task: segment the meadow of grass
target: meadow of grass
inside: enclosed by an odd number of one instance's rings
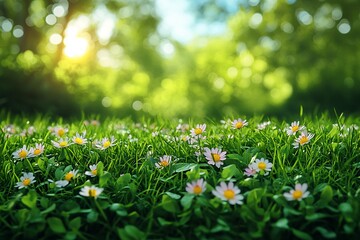
[[[226,119],[220,122],[210,120],[198,121],[170,121],[158,120],[133,122],[127,119],[80,120],[76,121],[55,120],[42,116],[30,119],[2,114],[0,121],[0,185],[0,239],[230,239],[355,239],[360,231],[360,118],[339,116],[333,119],[325,115],[315,118],[300,115],[289,121],[280,120],[261,116]]]

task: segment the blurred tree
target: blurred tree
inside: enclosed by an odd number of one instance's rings
[[[75,107],[57,113],[64,114],[80,108],[86,111],[98,111],[113,104],[117,107],[125,107],[127,112],[132,110],[132,104],[135,98],[144,98],[151,87],[157,86],[156,80],[162,73],[161,57],[157,49],[153,47],[160,39],[156,32],[158,20],[155,14],[152,0],[146,1],[116,0],[101,1],[95,0],[84,1],[78,0],[36,0],[32,1],[12,0],[1,0],[0,5],[0,30],[1,46],[0,55],[2,59],[0,75],[1,79],[0,104],[4,107],[10,109],[20,109],[14,105],[21,105],[23,110],[31,110],[35,108],[59,110],[56,102],[46,101],[34,101],[40,97],[53,96],[61,96],[60,92],[69,95],[62,100]],[[32,100],[28,101],[29,95],[11,95],[19,86],[23,86],[24,91],[31,92]],[[39,83],[43,85],[50,85],[46,88],[47,92],[37,89]],[[142,90],[131,91],[131,85],[141,85]],[[102,101],[114,97],[114,101]],[[18,74],[9,74],[14,71]],[[26,56],[34,56],[30,59]],[[150,78],[155,81],[150,82]]]
[[[215,12],[222,12],[221,18],[228,17],[229,21],[230,33],[223,38],[222,49],[218,49],[214,54],[214,46],[211,42],[203,47],[205,52],[211,52],[208,57],[202,60],[208,65],[217,77],[222,77],[216,81],[225,87],[220,93],[226,97],[227,84],[232,91],[228,102],[222,99],[222,103],[229,103],[230,108],[243,112],[248,112],[251,108],[256,112],[284,113],[286,111],[293,113],[298,111],[299,105],[303,105],[307,109],[331,109],[335,107],[338,111],[359,112],[356,99],[360,99],[360,78],[357,60],[360,56],[359,41],[360,31],[359,2],[351,0],[340,1],[336,0],[329,1],[263,0],[236,1],[237,11],[234,15],[234,4],[230,5],[227,1],[204,0],[192,2],[195,11],[206,20],[217,21]],[[219,59],[220,54],[226,62],[218,63],[224,70],[218,69],[213,62]],[[199,77],[209,83],[214,80],[205,73]],[[244,103],[237,106],[235,102]],[[232,75],[237,76],[233,80]],[[213,106],[217,106],[215,100]]]

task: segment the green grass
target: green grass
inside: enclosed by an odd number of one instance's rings
[[[233,129],[227,124],[208,120],[204,122],[183,122],[184,130],[176,130],[179,122],[158,120],[135,123],[129,120],[103,119],[98,126],[84,124],[84,120],[67,122],[63,120],[52,121],[43,115],[31,120],[21,117],[3,116],[0,121],[0,185],[0,239],[23,239],[195,239],[339,239],[355,239],[360,230],[360,145],[359,118],[340,116],[333,120],[325,115],[319,118],[301,117],[293,118],[315,136],[309,142],[296,149],[293,144],[299,135],[289,136],[285,130],[292,123],[273,119],[263,131],[257,128],[258,124],[270,120],[262,117],[246,118],[248,125],[240,129]],[[74,145],[61,149],[53,147],[52,140],[59,139],[47,128],[61,125],[69,130],[65,135],[71,139],[77,133],[86,131],[87,145]],[[220,182],[234,182],[244,197],[243,204],[233,205],[216,197],[212,192]],[[273,164],[268,175],[245,176],[244,170],[255,159],[265,158]],[[205,147],[221,149],[228,152],[221,168],[208,164],[203,153]],[[42,143],[46,147],[40,156],[19,160],[14,159],[12,154],[24,146],[34,147],[36,143]],[[290,191],[298,183],[307,183],[310,195],[300,201],[287,201],[283,194]],[[206,130],[203,134],[206,138],[192,145],[181,138],[190,135],[190,129],[206,122]],[[185,189],[188,183],[201,178],[207,182],[206,191],[200,195],[189,194]],[[112,136],[116,137],[116,145],[100,151],[92,145],[93,141]],[[19,189],[15,187],[23,172],[33,172],[36,181],[25,188]],[[104,191],[97,198],[81,196],[79,193],[83,187],[95,185]],[[78,174],[63,189],[48,180],[61,181],[70,170],[78,170]],[[173,157],[169,166],[159,169],[155,165],[164,154]],[[85,174],[91,164],[97,164],[97,174],[94,178]],[[35,127],[35,133],[21,134],[31,126]]]

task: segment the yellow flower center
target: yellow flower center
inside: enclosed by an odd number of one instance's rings
[[[107,140],[107,142],[106,140],[103,144],[103,147],[106,148],[110,146],[111,144],[111,142]]]
[[[300,139],[299,143],[301,144],[299,145],[302,145],[308,142],[309,141],[307,136],[302,136]]]
[[[220,160],[220,155],[216,153],[213,153],[211,154],[214,161],[215,162],[219,162]]]
[[[22,182],[24,186],[28,186],[30,184],[31,180],[29,178],[25,178]]]
[[[238,130],[239,129],[243,127],[243,122],[240,121],[236,123],[235,126]]]
[[[235,193],[232,189],[228,189],[224,191],[224,197],[228,199],[228,200],[233,199],[234,199],[235,195]]]
[[[90,197],[96,197],[97,196],[96,189],[89,189],[89,193],[88,191]]]
[[[61,128],[61,130],[60,128],[57,132],[58,136],[62,137],[65,133],[65,130]]]
[[[97,175],[97,169],[93,169],[92,171],[91,169],[91,172],[93,175]]]
[[[295,190],[292,194],[293,198],[296,200],[301,198],[303,194],[303,192],[299,190]]]
[[[74,174],[72,172],[68,172],[65,176],[65,180],[69,181],[73,178]]]
[[[160,165],[164,167],[168,166],[169,164],[169,162],[164,160],[160,162]]]
[[[21,150],[18,155],[19,155],[20,158],[24,158],[28,155],[27,151],[23,150]]]
[[[261,171],[262,170],[266,169],[266,163],[264,162],[260,162],[258,163],[258,167]]]
[[[196,128],[194,131],[196,135],[198,135],[202,133],[203,132],[201,128]]]
[[[296,125],[291,127],[291,131],[294,132],[298,131],[299,127],[299,126]]]
[[[198,195],[198,194],[202,193],[202,187],[198,185],[196,185],[195,187],[194,185],[193,192],[193,193]]]
[[[60,147],[66,147],[68,145],[67,141],[63,141],[59,143]]]
[[[76,138],[75,139],[75,143],[79,144],[83,144],[83,139],[78,137]]]
[[[35,155],[37,155],[41,154],[41,150],[39,149],[35,149],[34,152]]]

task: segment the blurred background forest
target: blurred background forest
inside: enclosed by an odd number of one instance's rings
[[[202,27],[202,32],[192,37],[185,31],[181,39],[161,30],[161,26],[169,20],[164,18],[163,0],[0,0],[0,108],[16,113],[46,113],[63,116],[79,115],[83,112],[90,114],[107,114],[122,117],[131,116],[136,118],[144,115],[170,117],[207,117],[220,118],[226,115],[263,114],[281,116],[298,113],[301,104],[307,112],[325,110],[359,114],[360,86],[360,0],[314,0],[310,1],[292,0],[175,0],[186,2],[187,10]],[[186,21],[178,13],[175,20],[179,22]]]

